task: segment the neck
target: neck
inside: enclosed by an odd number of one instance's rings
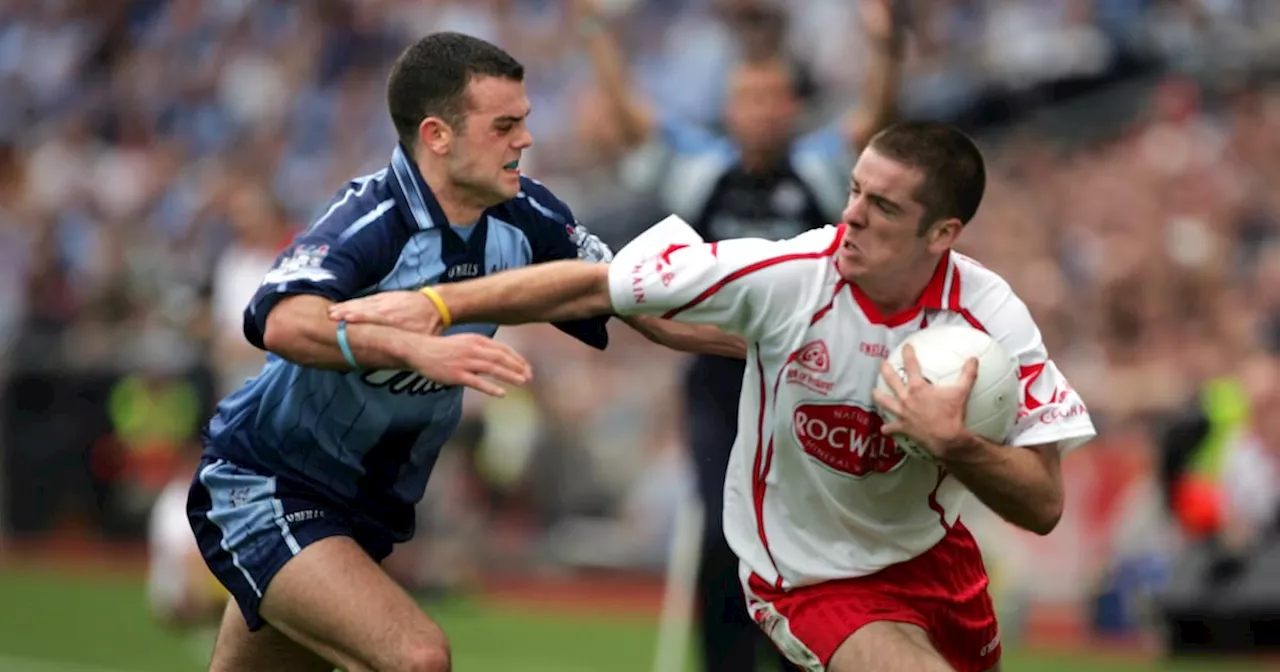
[[[861,292],[883,313],[887,315],[895,314],[916,304],[927,289],[940,261],[939,257],[917,264],[908,270],[887,273],[882,276],[868,276],[846,280],[856,285]]]
[[[755,175],[764,175],[774,171],[779,162],[780,152],[759,149],[752,151],[743,151],[741,158],[741,165],[748,174]]]
[[[414,159],[420,173],[445,215],[450,225],[469,225],[474,223],[488,206],[469,196],[450,179],[441,163],[434,161],[423,161],[416,155]]]

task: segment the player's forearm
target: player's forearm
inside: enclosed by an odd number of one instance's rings
[[[267,320],[264,342],[268,350],[290,361],[307,367],[334,370],[348,370],[352,369],[338,343],[338,325],[328,317],[327,308],[330,302],[320,297],[298,296],[284,300],[273,309]],[[345,328],[348,345],[356,362],[364,369],[401,369],[410,368],[407,362],[409,352],[421,335],[387,326],[368,324],[347,324]]]
[[[890,36],[876,41],[872,45],[865,78],[861,85],[860,104],[849,115],[846,122],[850,141],[856,151],[865,148],[874,135],[893,122],[898,104],[901,77],[900,71],[905,41],[901,22],[896,22]]]
[[[714,355],[731,358],[745,359],[748,347],[742,338],[725,332],[714,326],[687,324],[647,316],[633,315],[624,317],[623,321],[654,343],[676,350],[689,353]]]
[[[603,99],[620,131],[624,143],[629,147],[639,146],[647,140],[652,130],[652,122],[649,112],[630,86],[626,62],[621,49],[613,35],[599,18],[587,17],[580,26]]]
[[[518,324],[569,321],[611,314],[613,309],[609,294],[607,264],[576,261],[558,261],[502,272],[476,280],[438,285],[436,289],[448,310],[454,323]]]
[[[1055,528],[1062,515],[1064,496],[1056,458],[1046,459],[1041,451],[1057,450],[1056,446],[1028,447],[1003,446],[975,437],[967,437],[965,446],[949,452],[943,466],[994,512],[1012,524],[1041,535],[1047,535]]]

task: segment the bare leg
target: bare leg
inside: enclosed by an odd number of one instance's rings
[[[269,625],[251,634],[236,604],[230,605],[215,650],[211,672],[297,670],[330,672],[335,666],[351,672],[450,672],[450,652],[443,632],[397,584],[349,537],[332,536],[310,544],[285,564],[269,583],[259,612]]]
[[[827,672],[894,672],[905,670],[916,672],[955,672],[933,646],[926,632],[917,626],[904,623],[882,621],[869,624],[859,629],[841,644],[827,665]]]
[[[250,633],[237,604],[232,600],[226,606],[214,649],[210,672],[268,672],[282,670],[305,672],[332,672],[334,665],[290,639],[270,625],[265,626],[256,632]]]

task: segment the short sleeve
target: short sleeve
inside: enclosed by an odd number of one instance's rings
[[[532,262],[537,263],[575,259],[594,262],[607,263],[613,258],[612,252],[606,244],[580,224],[568,206],[537,181],[526,178],[521,197],[533,212],[536,233],[531,239]],[[559,330],[593,347],[604,349],[608,344],[607,317],[602,317],[554,324]]]
[[[354,298],[362,291],[375,285],[392,269],[409,234],[394,213],[393,202],[388,200],[370,211],[353,213],[353,217],[344,217],[342,212],[334,212],[297,236],[288,248],[281,253],[263,279],[245,312],[244,333],[251,344],[263,349],[267,317],[276,304],[286,296],[307,294],[320,296],[335,302]]]
[[[788,308],[800,294],[812,268],[800,262],[829,257],[840,234],[836,227],[825,227],[788,240],[734,239],[706,244],[685,221],[672,214],[620,250],[609,269],[609,292],[616,313],[647,315],[688,322],[712,324],[752,340],[761,340],[772,321],[767,316],[793,313]]]
[[[984,322],[989,334],[1018,359],[1020,386],[1019,415],[1008,444],[1019,446],[1029,446],[1056,443],[1063,453],[1088,442],[1097,435],[1086,405],[1048,355],[1039,330],[1028,308],[1005,284],[982,296],[980,312],[985,316]]]

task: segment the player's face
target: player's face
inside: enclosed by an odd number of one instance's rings
[[[771,152],[783,146],[790,139],[798,109],[798,104],[794,94],[792,76],[780,63],[769,62],[761,64],[741,66],[734,71],[731,79],[725,115],[727,127],[734,139],[748,152]]]
[[[470,107],[460,129],[455,129],[455,136],[446,160],[450,179],[460,192],[468,194],[485,205],[492,205],[515,197],[520,189],[520,173],[519,164],[523,151],[532,145],[532,138],[525,121],[531,109],[523,83],[498,77],[481,77],[468,84]]]
[[[851,281],[891,278],[897,274],[910,273],[927,264],[932,265],[939,255],[951,246],[960,229],[958,220],[947,220],[933,223],[921,234],[921,223],[926,214],[925,207],[915,198],[925,178],[920,169],[891,160],[868,147],[861,155],[852,172],[849,198],[843,214],[846,230],[843,242],[837,253],[837,260],[842,276]]]

